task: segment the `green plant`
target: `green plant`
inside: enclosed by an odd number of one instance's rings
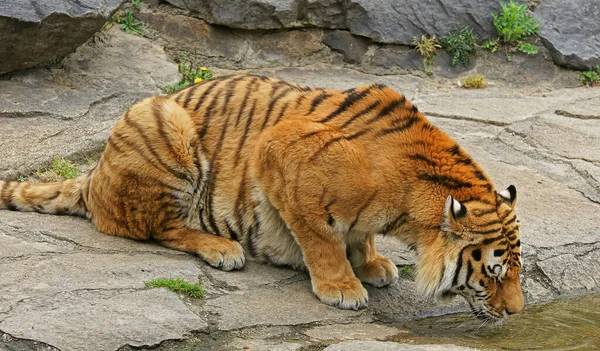
[[[191,85],[196,84],[209,79],[213,78],[213,74],[211,70],[205,67],[195,67],[189,62],[184,62],[179,64],[178,70],[182,77],[180,81],[176,83],[163,87],[162,90],[164,93],[169,94],[174,93],[183,89]]]
[[[197,298],[201,298],[203,296],[204,292],[201,286],[197,284],[191,284],[186,282],[180,278],[175,279],[171,278],[157,278],[159,279],[154,279],[147,282],[144,284],[149,288],[158,288],[165,287],[174,292],[186,294],[191,297]]]
[[[17,182],[24,182],[28,179],[24,176],[19,176],[16,178]]]
[[[55,157],[52,160],[52,164],[49,170],[54,172],[62,178],[67,179],[71,179],[76,178],[80,173],[80,169],[74,166],[72,162],[63,158]]]
[[[135,18],[131,9],[129,9],[124,12],[117,18],[117,22],[120,24],[120,28],[124,31],[129,34],[141,34],[144,32],[140,26],[142,22]]]
[[[141,8],[143,4],[144,4],[142,0],[131,0],[131,2],[132,6],[133,6],[139,9]]]
[[[580,74],[580,82],[584,85],[590,87],[596,86],[600,86],[600,65],[594,65],[591,70],[585,71]]]
[[[415,268],[411,265],[406,265],[401,268],[400,273],[405,276],[407,276],[413,278],[415,274],[414,269]]]
[[[482,75],[476,73],[467,77],[461,81],[461,87],[467,89],[477,89],[484,88],[486,85],[485,77]]]
[[[476,37],[473,33],[472,28],[467,26],[461,29],[454,30],[447,35],[440,38],[440,41],[445,50],[451,55],[451,66],[455,66],[459,60],[465,65],[469,63],[471,55],[473,54],[476,49]]]
[[[422,35],[420,40],[418,37],[414,37],[412,43],[416,50],[420,55],[424,57],[424,68],[426,72],[430,74],[433,73],[431,66],[436,55],[441,47],[438,40],[433,36],[429,37],[425,35]]]
[[[536,20],[531,16],[527,15],[527,3],[519,4],[511,0],[507,3],[501,2],[501,14],[491,13],[498,36],[498,40],[502,43],[509,61],[511,58],[510,53],[517,50],[527,54],[535,54],[539,51],[537,47],[529,43],[525,42],[529,37],[536,34],[539,28],[540,22]],[[498,42],[495,48],[496,50],[499,44]],[[482,46],[485,47],[485,42]]]

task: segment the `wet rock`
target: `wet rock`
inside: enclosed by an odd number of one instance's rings
[[[313,327],[307,330],[303,331],[303,333],[312,339],[319,340],[336,340],[340,341],[345,340],[385,340],[388,338],[400,333],[408,333],[406,331],[393,327],[372,323],[363,323],[359,324],[327,325]]]
[[[62,0],[40,0],[25,2],[17,0],[4,0],[0,5],[0,32],[2,36],[0,43],[0,74],[52,62],[61,59],[81,45],[103,26],[120,4],[122,0],[87,0],[83,2]]]
[[[539,37],[550,51],[553,59],[556,64],[583,70],[588,69],[594,65],[600,64],[600,8],[600,3],[595,0],[573,0],[569,1],[555,0],[544,0],[535,11],[535,15],[540,21]]]
[[[344,61],[351,63],[360,63],[368,49],[369,39],[358,37],[351,34],[350,32],[338,30],[328,33],[323,42],[333,50],[341,52],[344,56]]]
[[[476,349],[451,345],[415,345],[401,344],[392,342],[370,341],[346,341],[341,343],[335,344],[327,347],[323,351],[475,351]]]

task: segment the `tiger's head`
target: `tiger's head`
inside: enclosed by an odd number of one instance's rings
[[[430,254],[419,254],[419,268],[417,277],[422,288],[428,293],[440,298],[445,298],[460,295],[467,300],[475,316],[487,322],[499,323],[508,315],[520,312],[524,307],[524,300],[519,275],[521,268],[519,229],[519,222],[514,211],[517,195],[515,187],[511,185],[505,190],[495,194],[495,201],[483,201],[475,200],[462,203],[448,195],[444,208],[444,216],[439,237],[435,239],[434,250],[427,250]],[[433,276],[437,277],[437,282],[427,278]]]

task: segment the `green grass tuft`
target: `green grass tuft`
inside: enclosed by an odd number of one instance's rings
[[[447,35],[440,38],[440,42],[451,58],[450,66],[455,66],[459,61],[465,66],[470,62],[471,56],[475,51],[477,46],[476,41],[477,39],[471,28],[467,26],[461,29],[454,30]]]
[[[414,270],[414,266],[412,265],[405,265],[407,266],[403,266],[400,271],[400,274],[406,276],[413,278],[414,278],[415,273]]]
[[[581,72],[580,77],[580,82],[584,85],[589,87],[600,86],[600,65],[597,65],[592,67],[592,69],[587,71]]]
[[[211,70],[205,67],[196,67],[190,62],[183,62],[178,65],[178,70],[181,75],[181,80],[177,83],[166,86],[161,89],[165,94],[171,94],[179,91],[187,87],[213,78],[213,74]],[[185,52],[179,55],[177,60],[183,60],[190,56],[188,52],[186,58]]]
[[[186,294],[191,297],[196,298],[200,298],[203,296],[204,292],[201,286],[196,284],[191,284],[186,282],[180,278],[173,279],[173,278],[159,278],[148,281],[144,284],[149,288],[158,288],[165,287],[174,292],[179,293]]]
[[[461,87],[467,89],[477,89],[484,88],[486,85],[486,81],[484,76],[480,74],[472,74],[461,81],[462,84]]]
[[[52,158],[52,164],[49,170],[55,172],[59,176],[64,179],[73,179],[79,176],[80,172],[79,168],[78,168],[70,161],[63,158],[57,157]]]

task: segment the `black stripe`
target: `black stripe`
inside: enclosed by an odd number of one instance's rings
[[[497,241],[504,238],[501,234],[500,236],[489,238],[486,239],[481,242],[483,243],[481,243],[483,246],[488,245]]]
[[[201,141],[204,137],[205,137],[208,131],[208,129],[210,125],[210,120],[212,119],[212,115],[216,107],[220,97],[223,92],[223,89],[221,89],[216,92],[215,92],[214,96],[204,114],[202,122],[202,127],[200,131],[198,133]]]
[[[491,201],[487,199],[482,198],[478,196],[471,196],[471,197],[464,199],[463,199],[459,201],[463,203],[470,202],[478,202],[490,205],[496,205],[496,203]]]
[[[286,96],[294,90],[290,87],[287,87],[281,91],[275,96],[272,98],[267,108],[266,114],[265,118],[261,127],[261,131],[265,128],[268,123],[274,107],[275,105],[278,101]]]
[[[160,158],[148,136],[144,133],[141,127],[134,122],[129,117],[129,110],[124,117],[125,123],[132,127],[140,135],[143,140],[146,147],[151,153],[161,166],[170,173],[174,175],[175,177],[186,180],[191,181],[190,175],[175,169],[167,164]]]
[[[328,116],[318,122],[324,123],[329,121],[347,110],[351,106],[359,101],[369,94],[371,89],[370,87],[358,93],[354,92],[350,93],[334,112],[330,113]]]
[[[164,140],[167,145],[167,147],[172,155],[174,155],[177,159],[177,153],[173,147],[166,133],[165,128],[164,121],[162,117],[163,115],[162,106],[158,106],[156,100],[152,100],[151,106],[152,114],[157,123],[158,130],[159,134]]]
[[[478,226],[483,227],[489,226],[497,224],[502,224],[502,221],[498,219],[495,219],[488,222],[480,224],[478,224]]]
[[[471,231],[473,234],[484,235],[495,233],[501,231],[501,228],[497,228],[495,229],[491,229],[483,231],[477,231],[475,230]]]
[[[346,140],[352,140],[357,138],[365,134],[370,131],[369,129],[365,129],[351,135],[345,136]]]
[[[453,286],[457,285],[459,276],[462,268],[463,260],[463,255],[466,248],[470,247],[471,246],[467,246],[462,249],[459,254],[457,263],[457,267],[455,270],[455,272],[453,280]]]
[[[370,119],[365,123],[369,124],[372,123],[384,117],[389,114],[397,108],[403,105],[406,101],[405,97],[401,95],[401,98],[397,99],[395,99],[391,102],[386,105],[383,109],[381,109],[377,115]]]
[[[434,161],[421,154],[412,154],[414,155],[409,155],[409,158],[414,160],[426,162],[425,163],[428,165],[432,167],[436,167],[437,165]]]
[[[209,82],[211,83],[202,94],[199,98],[195,106],[194,107],[194,111],[197,111],[203,103],[205,99],[212,91],[221,81],[222,80],[217,79],[213,79]],[[193,87],[196,87],[200,85],[197,85]]]
[[[47,196],[47,200],[53,200],[57,198],[61,195],[61,191],[59,190],[57,190],[54,194],[48,197]]]
[[[243,220],[242,205],[245,205],[246,181],[248,164],[247,161],[245,162],[240,183],[240,186],[234,204],[234,213],[235,219],[238,225],[240,232],[243,231]]]
[[[279,114],[278,115],[273,124],[273,126],[279,123],[288,107],[289,107],[290,103],[289,101],[286,101],[282,107]]]
[[[317,107],[326,99],[333,96],[331,94],[324,92],[321,93],[315,97],[311,103],[311,106],[309,110],[305,115],[309,115],[316,110]]]
[[[344,138],[342,136],[338,136],[328,141],[315,153],[309,158],[309,162],[314,161],[318,156],[321,153],[331,146],[334,143]]]
[[[348,232],[350,232],[356,224],[358,222],[359,218],[362,213],[370,204],[375,198],[377,194],[377,191],[375,191],[371,196],[359,209],[357,213],[355,218],[351,224],[348,230]]]
[[[376,135],[379,137],[384,136],[390,134],[404,131],[410,128],[417,123],[420,119],[420,117],[416,116],[412,116],[408,118],[408,119],[405,123],[405,124],[398,126],[390,128],[386,128],[381,131]]]
[[[334,223],[334,219],[332,215],[330,214],[329,213],[328,224],[330,226],[332,226]]]
[[[474,173],[476,177],[480,180],[485,181],[487,182],[487,178],[482,171],[478,170],[477,169]]]
[[[229,236],[232,240],[239,241],[239,237],[238,235],[229,224],[227,221],[228,220],[223,221],[225,222],[226,228],[228,232]]]
[[[233,79],[228,82],[228,89],[225,94],[225,98],[221,112],[221,115],[225,115],[229,106],[229,102],[235,91],[238,86],[237,83],[242,80],[246,78],[245,76],[241,76]]]
[[[235,125],[236,127],[238,126],[246,106],[248,100],[254,86],[258,84],[258,80],[256,77],[252,77],[253,80],[250,82],[246,88],[246,92],[243,99],[236,121]]]
[[[471,183],[462,181],[462,180],[447,176],[435,174],[419,173],[418,178],[422,180],[437,184],[452,190],[461,189],[467,187],[471,187],[472,185]]]
[[[515,222],[517,218],[516,215],[513,214],[513,217],[505,223],[503,224],[506,225],[507,225],[507,226]]]
[[[494,207],[486,210],[473,210],[470,214],[476,217],[480,217],[484,216],[488,214],[496,213],[497,211],[498,210]]]
[[[252,124],[253,116],[255,111],[257,99],[254,99],[253,102],[251,109],[248,115],[246,125],[239,145],[236,151],[235,157],[234,160],[234,167],[237,167],[238,161],[239,163],[241,151],[247,139],[250,128],[251,122]]]
[[[407,223],[409,218],[409,217],[408,213],[403,213],[393,220],[393,221],[386,223],[380,232],[381,234],[385,235],[401,226],[402,225]]]
[[[186,97],[184,101],[183,108],[187,109],[188,108],[192,98],[192,96],[197,88],[199,87],[198,85],[194,85],[194,86],[187,89],[187,93]],[[180,99],[176,99],[176,102],[179,102]]]
[[[351,124],[353,122],[360,117],[365,115],[372,111],[380,105],[382,103],[379,101],[375,101],[375,102],[371,104],[364,109],[360,111],[354,115],[348,120],[344,123],[342,124],[340,128],[344,128]]]

